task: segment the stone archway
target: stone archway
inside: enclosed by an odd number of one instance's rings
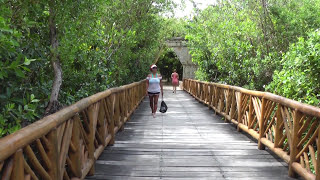
[[[183,73],[182,77],[188,79],[188,78],[193,79],[195,78],[195,71],[197,70],[198,66],[194,63],[192,62],[192,58],[189,52],[189,50],[186,44],[186,42],[184,38],[180,37],[176,37],[169,40],[166,43],[169,48],[172,48],[178,57],[180,61],[183,66]]]

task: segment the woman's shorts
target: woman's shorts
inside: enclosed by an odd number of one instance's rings
[[[153,92],[148,92],[149,97],[150,96],[159,95],[160,93],[161,92],[151,93]]]

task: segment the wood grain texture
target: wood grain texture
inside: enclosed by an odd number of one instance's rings
[[[238,126],[238,131],[242,130],[258,140],[258,144],[259,149],[267,147],[287,163],[289,163],[289,175],[294,177],[297,173],[304,178],[309,180],[320,179],[318,173],[319,166],[317,166],[319,159],[316,155],[315,149],[320,149],[319,141],[319,126],[320,110],[319,108],[304,104],[282,97],[270,93],[254,91],[232,86],[221,84],[204,82],[188,79],[184,79],[184,89],[199,101],[209,106],[218,114],[222,115],[225,119]],[[212,95],[215,100],[219,102],[210,106],[204,99],[198,96],[199,92],[194,91],[196,87],[202,86],[205,84],[211,84],[214,88],[219,90]],[[221,108],[221,103],[227,104],[229,100],[227,96],[221,96],[231,89],[235,91],[234,95],[236,99],[236,111],[239,113],[237,118],[228,115],[229,107]]]
[[[111,94],[128,89],[135,87],[141,86],[141,88],[145,87],[145,80],[141,81],[115,88],[109,89],[105,91],[98,93],[86,98],[82,99],[74,104],[65,108],[34,123],[33,123],[26,127],[19,130],[14,133],[4,137],[0,139],[0,162],[1,162],[8,158],[19,149],[21,149],[28,145],[34,141],[49,133],[50,131],[71,118],[76,114],[82,111],[91,105],[107,97]],[[137,98],[135,103],[138,103],[140,97],[142,92],[137,92]]]
[[[237,132],[236,126],[225,122],[211,110],[196,101],[184,91],[177,91],[177,95],[166,89],[164,99],[168,106],[168,112],[164,114],[158,113],[156,118],[152,117],[148,99],[146,98],[135,112],[122,131],[117,134],[115,144],[106,148],[99,158],[96,162],[96,171],[94,176],[86,177],[86,179],[106,180],[109,179],[137,179],[141,180],[166,179],[232,179],[236,180],[241,179],[264,179],[281,180],[292,179],[288,177],[288,168],[286,163],[266,150],[257,150],[257,143],[242,133]]]
[[[144,97],[145,87],[145,82],[141,81],[116,88],[113,88],[83,99],[76,103],[52,115],[46,117],[10,135],[0,139],[0,179],[3,180],[41,179],[54,180],[84,179],[87,174],[94,174],[94,163],[108,144],[112,144],[114,140],[114,135],[124,124],[130,117],[133,112]],[[134,90],[131,94],[134,98],[129,97],[126,92]],[[134,106],[126,106],[127,100],[131,102]],[[117,127],[113,128],[116,123]]]

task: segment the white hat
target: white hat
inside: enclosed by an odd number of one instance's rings
[[[154,64],[152,65],[151,65],[150,69],[151,67],[151,69],[155,67],[158,67]]]

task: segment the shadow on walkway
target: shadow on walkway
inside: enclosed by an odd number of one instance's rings
[[[96,163],[96,171],[95,175],[86,179],[135,179],[139,180],[168,179],[214,179],[218,180],[222,179],[247,180],[278,180],[291,179],[287,177],[288,171],[287,164],[276,158],[267,151],[262,151],[257,149],[257,143],[244,134],[237,132],[234,126],[225,122],[211,110],[207,107],[201,104],[184,91],[177,91],[177,94],[172,94],[172,86],[165,86],[164,99],[169,107],[168,112],[164,114],[158,113],[156,118],[152,117],[148,99],[146,97],[127,123],[123,131],[117,134],[115,145],[107,147]]]

